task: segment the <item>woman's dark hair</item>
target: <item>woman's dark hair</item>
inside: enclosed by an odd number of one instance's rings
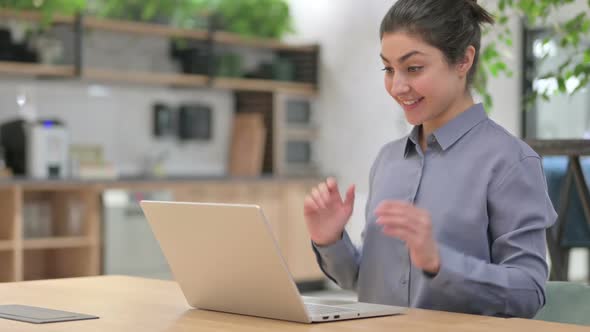
[[[476,71],[479,55],[481,40],[481,25],[485,23],[493,24],[494,20],[491,14],[477,4],[477,0],[398,0],[391,8],[383,19],[380,29],[380,39],[387,33],[402,31],[417,35],[429,44],[441,50],[449,64],[457,64],[463,57],[468,46],[472,45],[475,49],[475,55],[472,67],[467,75],[467,84],[469,85],[473,82]]]

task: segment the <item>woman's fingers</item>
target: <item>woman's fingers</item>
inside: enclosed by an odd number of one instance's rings
[[[326,209],[326,205],[317,187],[312,189],[311,195],[316,204],[322,209]]]
[[[376,222],[384,227],[391,228],[399,228],[414,234],[419,233],[419,229],[410,219],[402,217],[379,217]]]
[[[304,203],[304,212],[307,214],[313,213],[318,211],[319,210],[319,206],[317,205],[315,201],[311,195],[307,195],[305,198]]]
[[[331,197],[331,193],[329,192],[327,184],[324,182],[325,183],[320,183],[318,186],[318,190],[320,194],[321,198],[322,198],[326,205],[328,205],[330,204],[332,200]]]
[[[383,228],[383,233],[389,236],[397,238],[401,240],[406,243],[410,244],[413,243],[414,235],[414,234],[406,229],[397,227],[389,227],[387,226]]]
[[[329,191],[334,193],[339,192],[337,181],[332,177],[328,177],[325,182],[327,186]]]
[[[309,207],[313,207],[317,209],[323,209],[330,208],[335,202],[343,204],[342,200],[335,178],[327,178],[326,182],[319,183],[317,186],[313,188],[308,196],[310,201],[306,203]],[[351,192],[347,192],[347,197],[354,200],[354,188],[351,187],[353,191]],[[311,203],[315,203],[312,205]]]
[[[380,217],[381,216],[410,216],[416,213],[416,208],[409,204],[404,202],[394,201],[384,201],[378,205],[374,212],[376,216]]]

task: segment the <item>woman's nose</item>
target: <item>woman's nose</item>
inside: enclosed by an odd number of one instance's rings
[[[392,79],[391,91],[389,92],[394,96],[398,96],[406,93],[410,91],[410,88],[407,82],[404,78],[399,75],[395,75],[397,76]]]

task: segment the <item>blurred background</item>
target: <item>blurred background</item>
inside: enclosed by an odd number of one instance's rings
[[[104,274],[122,274],[161,278],[172,277],[137,203],[142,199],[257,203],[263,207],[298,286],[306,291],[330,287],[314,262],[302,215],[303,199],[308,191],[327,176],[336,176],[342,187],[357,184],[356,210],[347,228],[354,242],[360,245],[369,168],[382,144],[407,135],[410,129],[401,110],[384,89],[378,30],[381,19],[395,0],[128,0],[0,0],[0,282]],[[478,1],[496,15],[497,24],[485,31],[479,76],[473,94],[487,106],[489,116],[513,134],[528,141],[543,156],[549,191],[561,219],[548,234],[553,280],[589,281],[590,203],[586,178],[590,165],[583,156],[590,154],[590,94],[590,3],[586,1],[489,1]]]

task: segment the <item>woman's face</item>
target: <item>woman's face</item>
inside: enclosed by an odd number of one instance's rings
[[[403,109],[407,120],[411,125],[431,124],[434,129],[438,128],[452,118],[448,110],[454,107],[465,94],[465,82],[466,72],[462,66],[454,65],[449,65],[441,51],[425,42],[420,38],[404,32],[385,33],[381,41],[381,57],[385,67],[385,86],[388,92],[400,105]]]

